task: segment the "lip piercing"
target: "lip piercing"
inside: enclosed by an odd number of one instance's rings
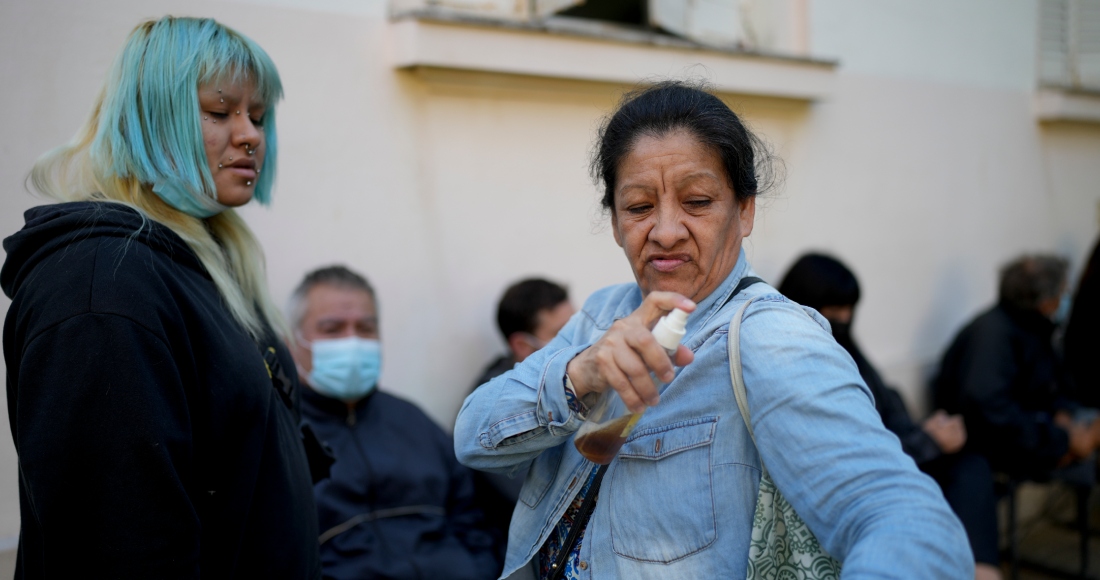
[[[224,103],[224,98],[220,98],[220,102],[223,103]]]
[[[219,163],[218,166],[220,168],[224,167],[223,166],[223,164]]]
[[[248,180],[250,181],[246,181],[246,185],[252,185],[252,181]]]
[[[229,157],[229,161],[232,161],[233,159],[233,157]]]

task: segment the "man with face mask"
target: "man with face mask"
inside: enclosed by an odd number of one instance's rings
[[[292,295],[287,315],[296,332],[290,347],[303,383],[309,387],[302,395],[303,417],[335,455],[330,477],[314,486],[321,534],[319,539],[325,577],[340,579],[495,579],[503,566],[496,546],[505,540],[486,527],[480,510],[475,507],[472,473],[455,460],[452,440],[415,405],[377,389],[381,368],[381,349],[375,293],[366,279],[342,266],[331,266],[309,273]]]
[[[919,424],[913,421],[900,394],[887,385],[856,344],[851,333],[851,325],[860,294],[859,283],[855,276],[843,263],[829,256],[810,253],[799,258],[786,274],[778,290],[792,300],[818,310],[830,323],[834,338],[851,356],[873,395],[876,407],[886,427],[899,438],[902,448],[921,468],[939,483],[948,502],[964,524],[975,556],[977,578],[1000,579],[998,539],[992,473],[986,459],[963,449],[968,439],[963,417],[939,409]]]

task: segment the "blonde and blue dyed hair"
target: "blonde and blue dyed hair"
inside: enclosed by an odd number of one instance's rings
[[[220,205],[203,144],[198,88],[207,83],[230,85],[250,80],[266,108],[260,125],[265,134],[266,155],[253,197],[269,204],[276,166],[275,104],[283,94],[277,70],[268,55],[252,40],[211,19],[168,17],[142,23],[133,30],[108,75],[87,122],[70,142],[41,156],[30,173],[30,181],[36,190],[61,201],[89,201],[127,205],[145,218],[168,227],[192,249],[213,280],[231,316],[256,340],[266,340],[272,329],[286,337],[291,336],[267,289],[263,251],[251,230],[234,210]]]
[[[175,194],[197,196],[196,202],[216,201],[216,192],[204,149],[197,89],[202,85],[251,81],[266,108],[261,124],[265,137],[266,156],[254,192],[254,198],[263,205],[270,203],[277,158],[277,137],[275,125],[275,104],[282,96],[282,85],[274,64],[263,49],[246,37],[210,19],[165,17],[139,26],[133,31],[111,70],[107,82],[111,88],[102,104],[99,124],[89,153],[98,174],[131,177],[148,184],[167,202],[185,212],[162,189]]]

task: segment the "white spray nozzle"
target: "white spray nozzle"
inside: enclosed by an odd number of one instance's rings
[[[653,330],[653,334],[658,343],[667,351],[674,354],[680,342],[685,335],[688,316],[686,311],[676,308],[667,315],[660,318]]]

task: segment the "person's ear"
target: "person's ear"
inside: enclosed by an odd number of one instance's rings
[[[520,362],[535,351],[529,343],[522,332],[514,332],[508,337],[507,341],[510,349],[516,362]]]
[[[756,196],[752,196],[745,200],[739,202],[739,215],[741,234],[742,238],[749,237],[753,229],[756,205],[755,202]]]

